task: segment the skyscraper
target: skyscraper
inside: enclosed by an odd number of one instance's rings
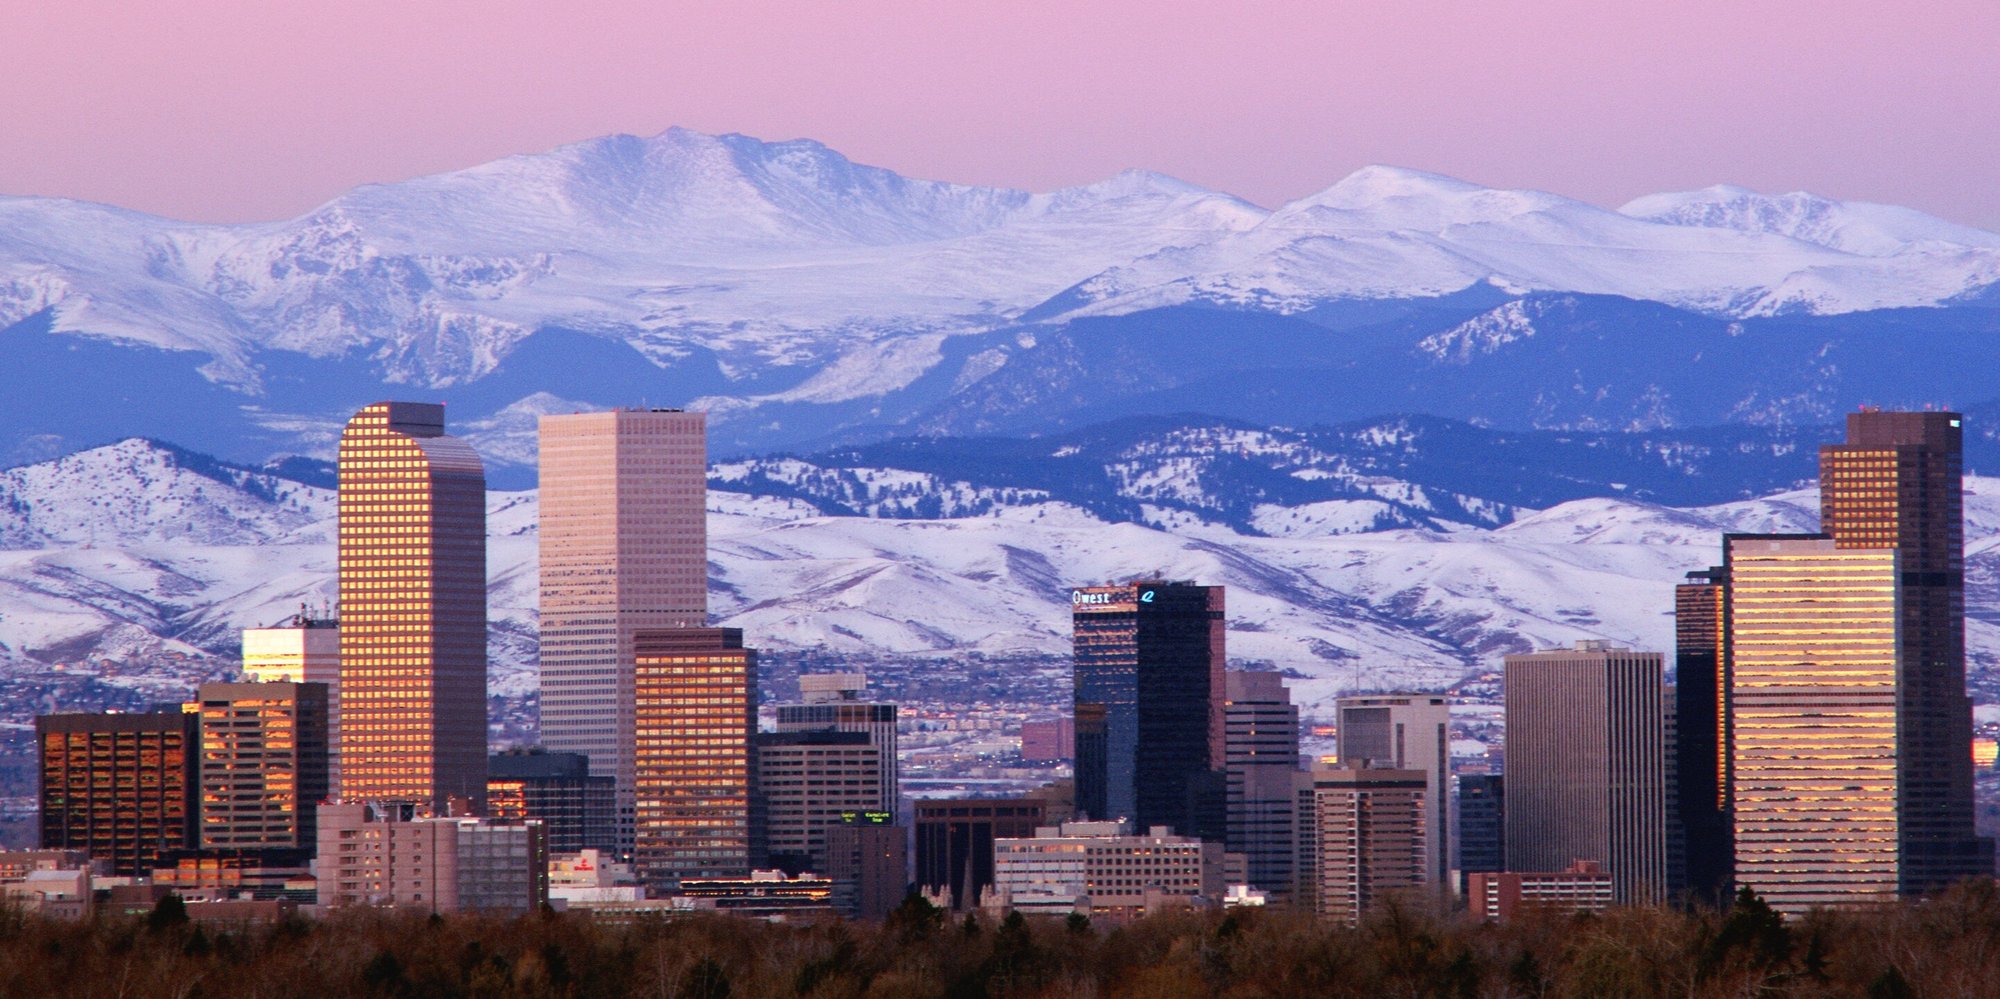
[[[1447,699],[1439,695],[1415,694],[1345,696],[1336,700],[1338,756],[1343,767],[1419,770],[1427,775],[1425,840],[1427,879],[1448,892],[1450,885],[1450,832],[1447,818],[1450,783],[1450,711]]]
[[[287,623],[278,627],[245,629],[242,635],[242,658],[245,677],[254,682],[320,683],[326,687],[328,778],[326,793],[338,795],[339,789],[338,749],[339,745],[338,685],[339,681],[339,636],[337,620],[311,617],[303,609]]]
[[[1975,836],[1973,824],[1970,703],[1965,690],[1964,567],[1962,456],[1962,416],[1949,412],[1865,412],[1848,414],[1845,443],[1821,447],[1821,528],[1844,550],[1888,549],[1898,553],[1900,666],[1896,683],[1898,728],[1897,776],[1901,801],[1902,891],[1919,893],[1967,876],[1990,876],[1994,869],[1992,842]]]
[[[706,447],[704,414],[670,410],[623,410],[543,416],[539,424],[539,479],[541,740],[548,748],[587,754],[593,773],[615,777],[627,844],[636,783],[633,655],[637,633],[641,631],[706,626]]]
[[[1755,890],[1781,912],[1893,897],[1902,882],[1899,818],[1898,623],[1901,616],[1896,551],[1843,549],[1825,536],[1733,536],[1728,542],[1731,764],[1735,883]]]
[[[1093,819],[1129,819],[1140,829],[1165,824],[1186,835],[1222,836],[1220,781],[1224,763],[1225,628],[1223,588],[1183,582],[1141,581],[1123,585],[1081,588],[1072,591],[1078,810]]]
[[[879,808],[897,811],[900,792],[898,757],[898,705],[864,700],[865,678],[857,673],[840,674],[805,674],[800,677],[802,704],[777,704],[775,731],[779,733],[820,732],[863,733],[880,750],[882,762]]]
[[[339,445],[338,549],[340,610],[341,791],[347,799],[441,804],[453,796],[482,805],[486,778],[486,624],[485,487],[482,462],[468,444],[445,434],[442,405],[382,401],[365,407],[348,422]]]
[[[1469,892],[1469,875],[1476,873],[1499,872],[1505,870],[1505,790],[1502,774],[1461,774],[1457,779],[1457,835],[1459,847],[1460,892]]]
[[[760,851],[766,864],[793,872],[826,871],[828,828],[840,821],[843,814],[870,813],[893,815],[893,803],[884,798],[884,752],[868,733],[855,731],[803,731],[760,733],[756,743],[754,792],[757,797],[761,834]]]
[[[1674,755],[1676,788],[1674,821],[1680,829],[1679,868],[1693,897],[1713,904],[1727,902],[1733,875],[1733,837],[1728,805],[1730,745],[1729,724],[1728,587],[1725,567],[1687,573],[1687,582],[1677,586],[1675,596],[1676,662]]]
[[[1584,641],[1575,648],[1507,656],[1504,661],[1506,869],[1510,871],[1549,872],[1566,870],[1575,860],[1596,860],[1612,873],[1620,903],[1660,902],[1667,892],[1663,658],[1659,652],[1636,652],[1599,641]]]
[[[1428,776],[1418,770],[1341,768],[1318,769],[1298,777],[1298,858],[1299,902],[1319,915],[1352,925],[1389,894],[1430,888],[1426,844]]]
[[[40,761],[40,845],[46,849],[82,849],[94,859],[109,861],[116,875],[147,875],[166,855],[196,847],[197,716],[176,711],[126,714],[62,714],[37,717],[36,732]]]
[[[1245,856],[1249,883],[1267,891],[1289,893],[1292,889],[1296,801],[1295,788],[1299,764],[1299,715],[1279,672],[1231,670],[1225,676],[1225,767],[1227,779],[1226,849]]]
[[[316,840],[315,810],[328,793],[328,696],[323,683],[262,682],[258,683],[207,683],[198,687],[200,755],[199,760],[199,844],[203,849],[249,850],[315,850]]]
[[[646,883],[672,888],[687,879],[746,877],[753,866],[756,831],[753,825],[752,755],[757,729],[757,660],[755,650],[744,647],[739,629],[682,628],[640,632],[634,636],[636,818],[634,867]]]

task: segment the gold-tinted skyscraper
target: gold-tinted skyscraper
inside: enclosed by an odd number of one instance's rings
[[[636,735],[636,826],[635,865],[642,881],[671,889],[685,878],[745,877],[752,868],[756,830],[753,824],[751,755],[757,730],[757,659],[755,651],[743,647],[739,629],[684,628],[642,632],[635,637]]]
[[[592,773],[615,777],[621,816],[621,843],[629,849],[635,785],[635,635],[642,629],[697,628],[706,625],[706,458],[704,414],[670,410],[619,410],[542,417],[539,424],[540,662],[540,735],[545,747],[588,755]]]
[[[1964,570],[1962,455],[1962,416],[1949,412],[1885,412],[1869,410],[1847,416],[1847,441],[1820,449],[1822,529],[1844,550],[1894,550],[1899,557],[1901,666],[1897,678],[1903,892],[1921,892],[1970,876],[1991,876],[1994,866],[1992,843],[1974,834],[1971,760],[1971,705],[1965,689]]]
[[[445,434],[442,405],[383,401],[363,408],[346,426],[339,448],[340,739],[341,793],[348,800],[440,803],[452,796],[483,804],[486,779],[486,625],[485,486],[482,463],[468,443]]]
[[[1727,542],[1731,810],[1736,884],[1751,888],[1781,912],[1893,898],[1901,885],[1898,701],[1898,560],[1896,551],[1842,549],[1830,537],[1808,536],[1731,536]]]

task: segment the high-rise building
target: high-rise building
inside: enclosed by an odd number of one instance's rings
[[[1820,448],[1821,528],[1842,550],[1893,550],[1898,554],[1900,666],[1895,684],[1898,723],[1897,767],[1902,892],[1915,894],[1968,877],[1994,874],[1993,844],[1974,833],[1971,760],[1971,707],[1965,686],[1964,563],[1962,453],[1963,417],[1952,412],[1885,412],[1870,410],[1847,415],[1846,441]]]
[[[638,632],[634,638],[636,810],[635,865],[642,882],[671,889],[684,879],[745,878],[753,867],[756,835],[753,823],[752,754],[757,728],[757,659],[755,650],[743,647],[740,629],[683,628]]]
[[[206,683],[198,688],[200,754],[198,764],[199,787],[198,840],[203,850],[312,850],[315,845],[315,814],[320,802],[328,796],[328,716],[326,687],[321,683],[270,682]]]
[[[337,621],[331,618],[309,616],[303,609],[286,624],[277,627],[245,629],[242,635],[242,659],[245,678],[253,682],[320,683],[326,687],[328,770],[327,794],[337,794],[339,789],[338,747],[339,743],[338,685],[339,681],[339,637]]]
[[[622,409],[613,411],[542,416],[539,425],[540,737],[548,748],[588,755],[593,772],[616,778],[623,825],[630,828],[636,790],[634,653],[638,632],[706,626],[706,443],[704,414],[672,410]]]
[[[1223,588],[1183,582],[1143,581],[1072,590],[1077,809],[1091,819],[1129,819],[1142,829],[1164,824],[1183,834],[1221,838],[1224,812],[1219,775],[1224,767],[1225,627]]]
[[[828,827],[839,822],[844,813],[893,813],[895,804],[884,797],[884,753],[868,733],[821,730],[763,733],[757,737],[754,793],[757,799],[762,835],[759,852],[765,864],[794,873],[826,870]]]
[[[826,859],[824,873],[834,884],[834,907],[850,918],[877,919],[886,917],[906,896],[910,886],[908,829],[896,823],[894,814],[883,812],[846,813],[826,829]]]
[[[321,809],[317,847],[318,905],[325,909],[366,904],[444,913],[467,911],[500,914],[525,914],[538,911],[549,899],[549,857],[545,832],[540,822],[460,817],[424,817],[415,806],[333,802]]]
[[[1613,876],[1619,903],[1657,903],[1667,895],[1663,656],[1656,652],[1636,652],[1598,641],[1584,641],[1573,648],[1507,656],[1504,665],[1506,870],[1532,872],[1562,871],[1576,860],[1599,861]]]
[[[1735,883],[1755,890],[1781,912],[1893,897],[1902,885],[1898,698],[1900,597],[1898,554],[1894,549],[1844,549],[1825,536],[1731,536],[1728,551],[1732,809]]]
[[[1299,770],[1299,715],[1279,672],[1231,670],[1225,677],[1225,766],[1227,794],[1226,849],[1244,856],[1248,883],[1269,892],[1287,893],[1292,889],[1296,796],[1296,774]]]
[[[1468,892],[1470,874],[1497,872],[1505,870],[1505,811],[1504,780],[1501,774],[1462,774],[1457,777],[1457,824],[1459,887],[1462,894]]]
[[[467,443],[444,433],[443,405],[384,401],[365,407],[347,423],[338,449],[338,548],[340,611],[341,794],[348,799],[443,804],[455,796],[480,807],[486,789],[486,575],[485,486],[482,461]]]
[[[196,715],[175,711],[122,714],[62,714],[37,717],[36,734],[40,759],[40,845],[45,849],[79,849],[108,864],[116,875],[148,875],[166,856],[198,846],[196,815],[198,723]]]
[[[1728,585],[1725,567],[1687,573],[1687,581],[1675,588],[1676,663],[1674,756],[1675,792],[1674,823],[1679,829],[1679,867],[1687,888],[1695,899],[1712,904],[1727,903],[1731,889],[1733,848],[1729,801],[1729,657],[1727,649]]]
[[[1439,694],[1399,694],[1343,696],[1336,701],[1338,759],[1342,767],[1419,770],[1427,775],[1426,826],[1426,879],[1448,894],[1451,886],[1448,809],[1451,775],[1449,702]]]
[[[1436,890],[1430,882],[1426,842],[1429,775],[1420,770],[1325,768],[1298,775],[1296,900],[1318,915],[1351,925],[1391,894]]]
[[[900,793],[899,772],[898,705],[866,701],[862,696],[866,686],[859,681],[831,692],[813,682],[825,675],[860,681],[860,674],[809,675],[801,676],[802,694],[810,699],[801,704],[777,705],[775,730],[780,733],[813,732],[845,732],[866,734],[869,742],[880,750],[883,763],[880,794],[881,808],[892,811],[897,810]]]
[[[546,831],[551,854],[571,854],[588,850],[615,851],[618,835],[614,777],[590,773],[588,757],[578,753],[550,752],[539,749],[512,750],[489,757],[487,810],[491,817],[540,821]]]
[[[916,884],[918,890],[939,898],[954,911],[979,907],[994,884],[994,844],[996,839],[1032,836],[1036,828],[1046,823],[1048,804],[1044,801],[1026,797],[985,799],[921,799],[914,801]]]

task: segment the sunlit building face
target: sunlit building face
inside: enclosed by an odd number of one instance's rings
[[[1729,647],[1731,651],[1732,789],[1736,883],[1753,889],[1780,911],[1891,898],[1900,887],[1898,690],[1900,589],[1896,551],[1843,549],[1833,539],[1809,537],[1731,539],[1729,543]]]
[[[467,443],[443,433],[443,406],[386,401],[363,408],[346,426],[339,449],[339,539],[341,742],[342,797],[351,800],[441,803],[453,795],[480,804],[485,793],[486,719],[485,485],[481,460]]]
[[[742,647],[741,630],[688,628],[638,633],[635,640],[636,732],[636,792],[635,865],[643,881],[672,889],[685,879],[746,877],[753,862],[751,755],[757,724],[756,651]]]

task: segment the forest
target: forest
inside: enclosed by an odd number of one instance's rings
[[[1591,916],[1533,913],[1499,924],[1389,903],[1352,929],[1277,909],[1172,913],[1109,929],[1083,918],[951,917],[914,897],[880,924],[834,920],[776,924],[712,914],[608,924],[577,913],[547,913],[511,919],[350,909],[325,918],[227,926],[189,918],[190,908],[171,896],[147,914],[64,922],[16,909],[0,910],[0,997],[280,997],[409,999],[835,997],[1064,997],[1280,999],[1284,997],[1818,997],[1968,997],[2000,995],[2000,894],[1990,882],[1964,884],[1932,899],[1786,919],[1746,894],[1724,912],[1629,907]]]

